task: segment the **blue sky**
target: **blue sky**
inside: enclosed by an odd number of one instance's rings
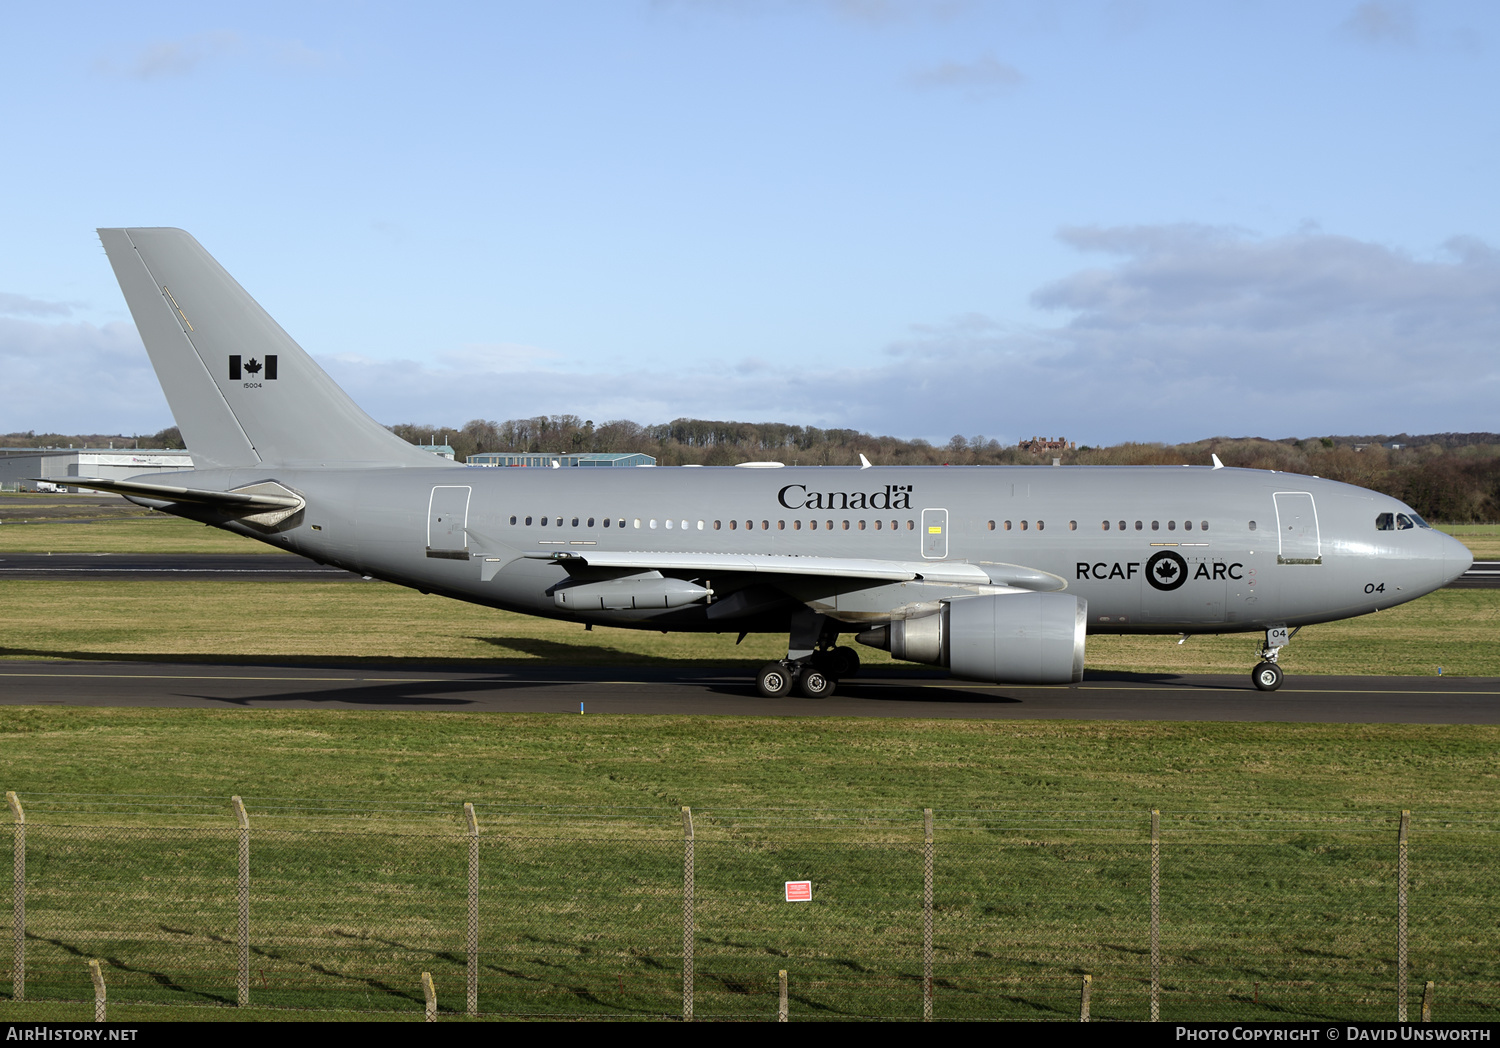
[[[172,422],[93,230],[100,225],[174,225],[190,230],[378,421],[452,423],[563,412],[652,423],[683,416],[800,422],[912,437],[1064,435],[1088,444],[1243,435],[1496,430],[1500,396],[1500,6],[1480,2],[1078,2],[622,0],[560,4],[12,4],[0,9],[0,210],[0,430],[155,432]]]

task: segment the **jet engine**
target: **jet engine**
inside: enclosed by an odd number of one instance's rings
[[[947,666],[955,676],[997,683],[1036,684],[1072,683],[1081,680],[1084,669],[1087,601],[1067,594],[1032,592],[967,596],[944,601],[936,612],[913,618],[896,620],[859,634],[856,639],[864,645],[889,650],[896,658]]]

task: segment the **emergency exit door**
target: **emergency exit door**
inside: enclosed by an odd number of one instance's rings
[[[926,559],[942,559],[948,556],[948,511],[944,509],[924,509],[921,514],[922,536],[922,556]]]

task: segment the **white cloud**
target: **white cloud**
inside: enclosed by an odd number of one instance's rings
[[[189,76],[202,68],[221,65],[243,56],[256,63],[305,70],[326,68],[336,61],[335,53],[315,49],[297,39],[247,38],[237,31],[220,29],[202,32],[178,38],[151,41],[129,58],[102,57],[95,63],[99,71],[111,75],[121,75],[144,81],[161,78]]]
[[[991,96],[1018,89],[1025,81],[1023,74],[1013,66],[999,61],[993,55],[986,55],[970,63],[950,62],[916,71],[911,77],[912,84],[919,88],[960,90],[973,99]]]
[[[1361,42],[1376,44],[1395,44],[1412,47],[1416,42],[1417,32],[1415,16],[1409,4],[1387,0],[1367,0],[1354,7],[1341,26],[1341,30],[1347,35]]]
[[[0,292],[0,314],[27,316],[70,315],[77,304],[45,301],[14,293]]]

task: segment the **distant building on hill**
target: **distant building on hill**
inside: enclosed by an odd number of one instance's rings
[[[488,452],[469,455],[466,461],[470,466],[552,468],[555,462],[559,468],[574,467],[586,468],[656,466],[658,461],[652,456],[639,453],[587,453],[565,454]]]
[[[1076,443],[1067,441],[1066,438],[1044,438],[1035,436],[1029,440],[1019,441],[1018,448],[1024,451],[1035,452],[1065,450],[1076,450]]]

